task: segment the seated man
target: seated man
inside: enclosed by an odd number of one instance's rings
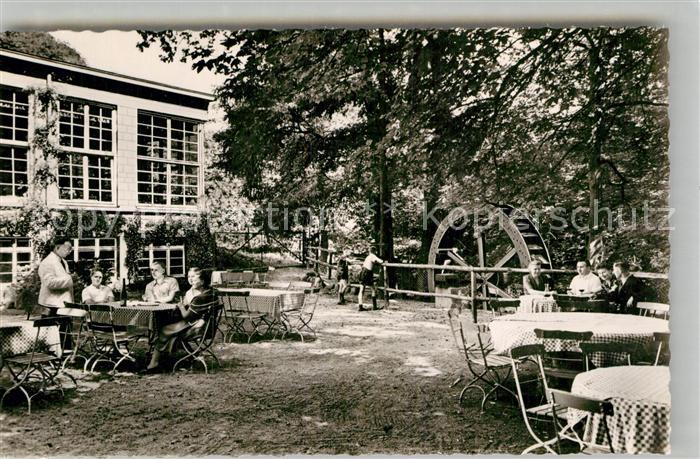
[[[526,295],[540,295],[549,294],[553,288],[551,280],[549,277],[541,274],[542,263],[538,260],[532,260],[528,266],[530,273],[523,277],[523,290]]]
[[[613,264],[613,272],[619,284],[615,297],[615,301],[618,306],[618,312],[624,314],[636,314],[636,305],[640,300],[643,295],[644,289],[644,285],[642,281],[631,274],[629,270],[629,264],[626,262],[617,262]]]
[[[576,269],[578,273],[572,280],[569,287],[569,293],[576,295],[595,295],[603,289],[600,279],[596,275],[591,272],[589,261],[585,260],[577,263]]]

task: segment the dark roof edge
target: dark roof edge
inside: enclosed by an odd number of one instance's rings
[[[5,55],[29,61],[36,61],[57,67],[120,81],[126,80],[131,83],[186,95],[213,102],[214,98],[212,94],[184,88],[126,75],[82,65],[63,62],[16,51],[0,48],[0,55]]]

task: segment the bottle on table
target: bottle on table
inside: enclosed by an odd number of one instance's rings
[[[127,299],[128,295],[126,283],[126,278],[122,278],[122,290],[121,292],[122,306],[125,307],[127,306]]]

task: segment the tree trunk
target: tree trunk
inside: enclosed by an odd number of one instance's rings
[[[601,187],[600,183],[602,150],[608,134],[608,130],[599,90],[601,85],[605,80],[603,73],[601,60],[599,55],[600,51],[600,43],[595,42],[593,39],[589,51],[589,66],[590,88],[589,98],[591,102],[591,109],[593,114],[592,133],[592,144],[588,151],[587,163],[588,167],[588,204],[589,208],[588,221],[588,233],[587,258],[590,259],[590,244],[597,236],[600,231],[597,222],[595,211],[600,205]]]
[[[393,221],[391,184],[387,166],[385,149],[381,148],[379,153],[380,157],[379,159],[380,209],[380,225],[379,232],[380,258],[386,261],[394,261],[393,246]],[[388,269],[388,282],[390,286],[395,286],[395,274],[393,269]]]

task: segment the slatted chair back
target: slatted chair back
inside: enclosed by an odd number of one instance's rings
[[[461,343],[461,347],[468,361],[473,361],[478,360],[482,365],[487,366],[487,357],[493,350],[489,325],[494,316],[493,311],[483,310],[479,310],[476,323],[473,322],[471,313],[463,314],[459,315],[459,335]]]
[[[33,320],[33,326],[36,330],[35,340],[31,350],[33,354],[37,352],[41,349],[41,345],[40,338],[42,329],[55,326],[59,328],[59,329],[68,327],[72,319],[72,318],[68,316],[56,315],[54,316],[38,318]],[[60,341],[59,342],[48,346],[48,353],[58,356],[62,351],[64,342]]]
[[[241,273],[239,272],[235,272],[225,271],[227,272],[223,272],[221,276],[223,285],[224,284],[232,284],[241,282]]]
[[[546,350],[542,344],[531,344],[516,347],[511,349],[509,353],[512,360],[514,378],[519,399],[521,402],[521,409],[526,409],[525,403],[524,392],[521,385],[534,382],[538,384],[535,388],[542,386],[544,396],[548,395],[547,390],[547,382],[544,374],[543,359]],[[520,363],[527,361],[533,362],[536,366],[536,371],[527,375],[527,379],[523,379],[520,369]]]
[[[596,357],[601,361],[607,362],[606,366],[618,366],[622,361],[627,365],[631,365],[633,356],[638,352],[637,345],[630,343],[605,343],[581,342],[579,345],[584,357],[586,372],[594,368],[590,360]]]
[[[248,312],[248,297],[250,297],[250,291],[223,291],[219,290],[215,292],[223,306],[224,313],[234,312]],[[241,299],[244,304],[241,308]]]
[[[86,305],[88,312],[88,329],[94,332],[109,333],[114,334],[116,331],[114,323],[113,306],[108,304],[88,304]]]
[[[581,342],[587,341],[591,339],[593,335],[593,332],[589,331],[580,332],[563,330],[556,330],[538,329],[534,330],[536,336],[540,339],[545,340],[549,339],[566,340]]]
[[[318,288],[312,288],[310,289],[304,289],[304,298],[303,303],[301,308],[302,314],[309,315],[313,315],[318,302],[320,289]]]
[[[583,353],[575,350],[566,350],[562,351],[546,351],[543,362],[544,362],[545,374],[551,377],[567,380],[573,380],[576,375],[585,369]],[[580,343],[591,340],[594,332],[588,331],[582,332],[563,330],[555,330],[535,329],[534,332],[537,338],[541,340],[546,349],[549,340],[565,341],[572,342],[575,346],[580,348]]]
[[[597,450],[604,447],[614,454],[615,452],[613,448],[607,419],[615,413],[611,402],[576,395],[569,392],[554,389],[550,389],[551,398],[555,406],[570,408],[602,416],[602,424],[606,434],[607,445],[591,444]],[[557,435],[557,443],[560,451],[560,431],[562,428],[557,417],[553,416],[554,429]]]
[[[217,328],[222,314],[223,306],[219,300],[214,297],[211,301],[204,303],[193,305],[190,306],[199,314],[200,318],[204,320],[205,324],[201,333],[203,340],[213,340],[215,337]]]
[[[265,283],[267,280],[267,272],[261,272],[257,273],[258,282]]]
[[[660,332],[654,332],[654,342],[656,343],[657,347],[656,355],[654,365],[668,365],[670,362],[670,333]]]
[[[243,271],[240,275],[240,281],[244,283],[250,283],[254,282],[256,276],[255,272],[251,271]]]
[[[178,340],[185,353],[173,366],[172,371],[174,374],[180,364],[189,360],[201,362],[208,374],[208,366],[203,356],[207,355],[211,356],[218,364],[219,360],[211,349],[216,337],[223,311],[223,304],[217,299],[206,303],[197,304],[197,311],[204,323],[200,328],[185,330]]]
[[[639,311],[639,315],[646,316],[655,317],[659,317],[664,319],[668,319],[670,308],[670,304],[651,302],[640,302],[636,304]]]
[[[456,308],[452,308],[447,311],[448,323],[453,339],[455,345],[457,350],[461,355],[463,351],[463,347],[462,343],[461,334],[460,311]]]

